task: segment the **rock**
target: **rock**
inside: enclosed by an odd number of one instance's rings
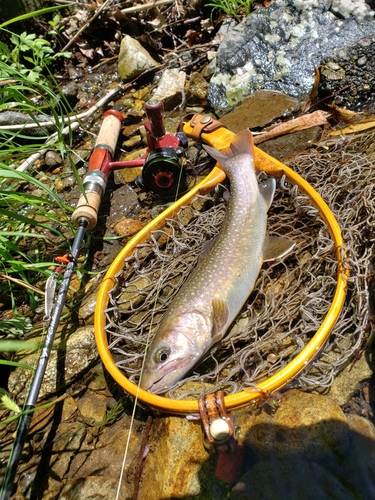
[[[245,474],[233,489],[229,498],[233,500],[302,500],[326,500],[331,497],[337,500],[353,500],[352,490],[347,487],[344,480],[340,481],[335,475],[317,463],[309,462],[301,458],[291,461],[281,460],[260,461]]]
[[[77,411],[78,407],[77,403],[73,397],[69,396],[64,399],[61,417],[61,421],[63,422],[70,419],[76,411]]]
[[[99,426],[105,421],[107,407],[106,406],[106,396],[99,394],[95,394],[88,392],[79,400],[78,407],[81,415],[87,424],[91,426],[95,425]]]
[[[183,103],[182,102],[182,94],[184,91],[186,76],[184,72],[177,69],[166,69],[163,73],[158,85],[152,96],[152,97],[148,103],[153,105],[161,101],[164,103],[164,109],[168,111]]]
[[[44,137],[56,131],[56,127],[53,125],[49,125],[46,127],[43,126],[43,122],[53,121],[53,117],[48,116],[44,115],[35,115],[34,119],[30,116],[21,112],[13,111],[4,111],[0,113],[0,126],[12,125],[16,125],[35,124],[36,121],[40,127],[30,128],[22,130],[22,135],[30,136],[35,137]]]
[[[130,283],[127,283],[125,289],[118,298],[117,303],[120,311],[129,311],[136,307],[144,301],[153,285],[152,284],[149,278],[140,276],[136,278]]]
[[[49,359],[45,375],[39,393],[39,400],[70,384],[77,378],[94,362],[98,359],[98,355],[95,342],[93,326],[86,326],[77,329],[69,335],[67,339],[61,338],[61,333],[55,344],[58,348],[52,350]],[[20,368],[16,368],[10,375],[8,383],[8,389],[12,397],[20,404],[24,401],[30,382],[33,372]],[[17,361],[35,368],[39,358],[39,353],[34,353],[17,357]]]
[[[272,416],[263,409],[258,415],[245,410],[234,412],[235,425],[240,427],[239,439],[245,443],[245,455],[247,459],[242,467],[244,474],[233,489],[230,498],[234,500],[248,499],[263,500],[275,499],[280,500],[338,498],[336,499],[373,498],[375,490],[375,427],[370,421],[356,415],[345,416],[341,409],[326,396],[304,393],[297,390],[290,390],[283,395],[278,407]]]
[[[46,165],[51,168],[55,168],[63,164],[63,161],[61,157],[57,152],[53,151],[47,151],[44,158],[45,162]]]
[[[134,135],[129,139],[124,141],[123,143],[123,147],[130,150],[142,144],[142,137],[139,135]]]
[[[351,431],[351,453],[347,456],[343,466],[347,480],[348,480],[356,491],[361,495],[356,498],[375,498],[375,427],[371,422],[364,418],[357,415],[348,415],[347,418]]]
[[[78,453],[86,434],[86,428],[83,422],[68,422],[66,423],[62,423],[59,427],[53,442],[52,451],[52,455],[53,457],[49,465],[53,472],[52,477],[62,479],[67,471],[74,454]]]
[[[319,97],[322,98],[329,96],[334,95],[334,103],[338,106],[354,110],[366,110],[375,111],[375,36],[369,36],[330,54],[324,57],[322,61],[321,76],[319,87]]]
[[[313,144],[318,142],[322,133],[321,127],[314,127],[312,128],[303,130],[275,138],[258,145],[257,147],[280,161],[284,162],[290,159],[297,154],[309,148]]]
[[[220,120],[232,132],[237,133],[246,128],[250,128],[263,127],[270,123],[276,118],[288,115],[299,108],[299,104],[297,100],[280,92],[264,90],[254,92],[251,97],[245,98],[241,105],[231,112],[221,117]]]
[[[335,377],[328,394],[331,399],[341,406],[347,404],[352,396],[360,389],[362,388],[365,383],[369,381],[373,374],[373,370],[369,363],[366,355],[362,355],[355,363],[348,366]]]
[[[196,105],[207,105],[207,94],[209,86],[202,74],[197,72],[193,72],[190,76],[188,87],[187,96],[189,106]]]
[[[119,482],[118,478],[95,476],[89,476],[85,478],[75,479],[68,480],[59,496],[59,500],[79,500],[83,499],[88,500],[104,500],[113,499],[117,497],[118,486]],[[128,484],[123,482],[120,489],[119,496],[122,500],[130,500],[132,497]]]
[[[365,37],[375,34],[374,12],[365,4],[364,0],[356,2],[358,8],[351,11],[350,16],[346,18],[339,14],[335,15],[330,8],[333,2],[326,0],[276,0],[267,8],[259,8],[226,34],[218,50],[216,73],[211,79],[208,97],[209,102],[219,116],[242,102],[245,97],[260,89],[277,90],[296,98],[300,101],[304,101],[312,88],[314,79],[314,68],[318,67],[325,55]],[[335,8],[336,13],[340,4],[344,10],[345,4],[343,0]]]
[[[81,447],[80,454],[75,455],[69,470],[69,477],[78,480],[83,480],[88,477],[93,476],[99,476],[105,478],[119,478],[122,471],[124,454],[127,444],[129,431],[128,427],[128,423],[125,419],[121,419],[114,424],[103,429],[99,435],[98,440],[94,446],[92,439],[88,442],[89,435]],[[136,421],[129,442],[125,467],[123,473],[125,478],[128,472],[130,464],[135,460],[139,452],[142,437],[139,431],[139,426]],[[106,498],[112,498],[111,496]]]
[[[87,383],[87,386],[90,390],[95,391],[104,391],[107,387],[105,376],[102,365],[100,364],[99,364],[92,369],[91,369]]]
[[[90,322],[89,320],[92,319],[94,314],[97,301],[97,291],[93,293],[86,295],[82,302],[78,312],[78,317],[83,320]]]
[[[340,407],[329,398],[321,395],[305,393],[295,389],[288,391],[284,394],[274,415],[269,415],[265,410],[254,416],[246,415],[235,421],[240,428],[240,441],[242,436],[245,444],[257,460],[277,460],[282,461],[291,457],[301,456],[308,462],[315,462],[327,467],[334,473],[340,470],[340,462],[348,452],[349,446],[349,428],[344,414]]]
[[[114,229],[117,235],[122,236],[131,236],[137,233],[143,228],[145,224],[142,221],[135,219],[123,217],[120,220],[114,227]]]
[[[149,444],[150,450],[145,460],[138,498],[145,500],[159,500],[163,498],[201,498],[206,500],[226,498],[219,495],[220,488],[216,486],[216,496],[212,496],[215,491],[213,483],[217,482],[212,472],[212,463],[208,462],[209,454],[203,444],[203,436],[200,422],[195,422],[179,417],[164,417],[155,419],[152,425]]]
[[[127,81],[131,80],[147,70],[157,67],[159,63],[153,59],[146,49],[136,40],[127,35],[121,41],[120,51],[118,59],[118,72],[122,80]]]
[[[107,227],[113,227],[119,221],[121,217],[133,217],[137,216],[140,210],[140,207],[137,195],[133,188],[128,185],[121,185],[111,193],[111,201],[110,212],[106,222]]]

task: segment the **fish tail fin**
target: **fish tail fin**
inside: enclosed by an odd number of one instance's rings
[[[222,167],[225,173],[228,173],[228,169],[230,171],[229,160],[238,155],[249,155],[253,161],[254,157],[254,147],[253,138],[251,132],[247,129],[246,129],[236,135],[233,141],[228,149],[222,150],[221,151],[206,145],[202,145],[208,154],[218,161]]]

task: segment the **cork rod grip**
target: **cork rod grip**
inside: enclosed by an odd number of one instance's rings
[[[103,122],[96,140],[96,146],[105,145],[110,148],[111,155],[113,155],[116,148],[117,143],[122,123],[117,114],[106,114],[105,112]]]
[[[91,229],[96,226],[98,217],[98,213],[101,201],[101,197],[98,192],[92,191],[86,191],[85,195],[81,195],[78,201],[77,206],[72,216],[73,223],[77,225],[79,220],[83,218],[88,221],[87,229]]]

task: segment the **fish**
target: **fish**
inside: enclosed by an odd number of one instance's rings
[[[293,248],[295,243],[288,238],[266,235],[267,211],[272,202],[276,187],[276,179],[269,177],[258,184],[254,166],[254,149],[252,135],[249,130],[245,130],[236,135],[229,149],[219,151],[204,144],[205,149],[220,165],[230,182],[230,195],[226,215],[219,233],[202,255],[189,277],[179,290],[164,314],[156,330],[155,335],[148,348],[140,381],[141,388],[153,393],[165,393],[188,373],[210,349],[215,344],[223,338],[253,290],[263,262],[285,257]]]

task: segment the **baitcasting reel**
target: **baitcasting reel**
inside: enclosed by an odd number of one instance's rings
[[[188,188],[186,173],[182,161],[182,157],[184,150],[188,144],[187,138],[184,132],[178,132],[174,135],[165,133],[164,120],[164,110],[163,103],[161,102],[153,106],[145,104],[146,113],[149,121],[144,124],[146,129],[148,148],[148,154],[144,162],[142,171],[142,175],[137,178],[136,182],[138,186],[145,188],[166,199],[172,199],[186,192]]]

